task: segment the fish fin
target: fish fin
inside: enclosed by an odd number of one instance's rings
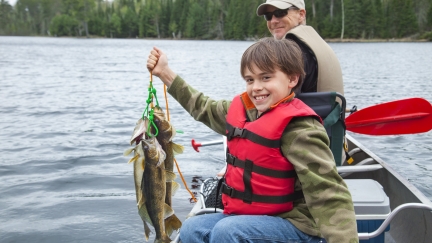
[[[165,224],[165,231],[168,236],[170,236],[171,235],[173,231],[180,229],[182,225],[182,223],[174,213],[173,215],[164,220]]]
[[[171,187],[171,196],[174,196],[177,190],[181,187],[180,184],[174,181],[172,181],[171,184],[172,184]]]
[[[184,146],[177,144],[172,142],[172,147],[175,155],[178,154],[182,154],[184,150]]]
[[[144,205],[146,200],[144,196],[144,194],[142,194],[142,195],[137,203],[138,208],[140,208],[144,206],[145,207],[145,205]]]
[[[164,207],[164,219],[165,219],[173,215],[174,214],[174,210],[167,204],[165,202]]]
[[[151,231],[148,225],[144,220],[143,222],[144,226],[144,230],[146,241],[148,241],[150,233],[151,233]]]
[[[146,223],[146,222],[150,224],[152,227],[153,225],[153,224],[148,213],[147,209],[145,205],[144,204],[141,208],[140,206],[138,212],[143,222]]]
[[[174,180],[176,178],[176,174],[175,173],[171,171],[165,170],[166,174],[166,182],[170,182]]]
[[[137,155],[133,155],[135,156],[131,158],[128,162],[129,163],[131,163],[137,161],[138,158],[140,157],[139,154],[135,154]]]
[[[131,149],[127,149],[123,154],[125,156],[127,156],[132,153],[133,150],[134,152],[135,148],[129,148]]]

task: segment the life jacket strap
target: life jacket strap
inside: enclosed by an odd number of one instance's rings
[[[227,135],[227,140],[230,141],[231,139],[236,137],[245,138],[253,142],[267,147],[274,148],[278,148],[281,146],[280,141],[279,139],[275,140],[265,138],[246,129],[242,129],[237,127],[234,127],[228,123],[227,124],[227,132],[226,137]]]
[[[253,164],[251,170],[251,172],[275,178],[291,178],[296,177],[297,174],[296,174],[295,170],[287,171],[283,171],[275,170],[259,166],[255,164]],[[245,169],[247,162],[239,159],[228,152],[227,151],[226,158],[226,162],[232,166],[240,168]]]
[[[304,197],[303,193],[300,189],[300,191],[295,191],[294,193],[285,195],[278,196],[262,195],[252,194],[251,197],[251,201],[254,202],[266,203],[277,204],[281,204],[293,201]],[[245,193],[240,191],[236,190],[225,183],[223,183],[222,186],[222,193],[226,194],[232,198],[242,199],[245,197]]]

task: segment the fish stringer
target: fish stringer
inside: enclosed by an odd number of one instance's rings
[[[154,122],[154,109],[155,107],[153,103],[153,98],[155,99],[156,103],[156,108],[160,109],[159,103],[156,94],[156,90],[153,86],[153,76],[151,71],[150,74],[150,82],[148,90],[148,97],[146,101],[146,107],[144,111],[143,112],[142,117],[143,121],[145,117],[147,117],[149,121],[146,133],[150,137],[157,136],[159,131],[155,123]],[[151,127],[153,127],[156,134],[152,134],[152,130]]]

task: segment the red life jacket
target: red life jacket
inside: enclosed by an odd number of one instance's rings
[[[303,197],[302,191],[294,191],[296,174],[292,164],[283,155],[280,148],[280,140],[285,129],[292,118],[303,116],[313,116],[321,121],[321,119],[312,109],[296,98],[289,102],[280,104],[268,111],[258,119],[252,122],[247,121],[246,109],[253,105],[246,93],[242,93],[243,103],[238,95],[233,100],[229,108],[227,116],[227,136],[228,140],[227,161],[227,170],[225,176],[225,182],[222,186],[222,200],[224,207],[224,213],[228,214],[249,215],[275,215],[292,210],[293,206],[293,201]],[[243,106],[244,101],[248,107]]]

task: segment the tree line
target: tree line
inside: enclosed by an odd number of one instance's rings
[[[256,7],[265,0],[18,0],[13,7],[5,0],[0,0],[0,35],[29,36],[95,36],[113,38],[162,38],[185,39],[227,39],[242,40],[269,36],[265,20],[261,17],[256,16]],[[432,0],[306,0],[307,24],[312,26],[325,38],[387,39],[394,38],[424,38],[432,40]]]

